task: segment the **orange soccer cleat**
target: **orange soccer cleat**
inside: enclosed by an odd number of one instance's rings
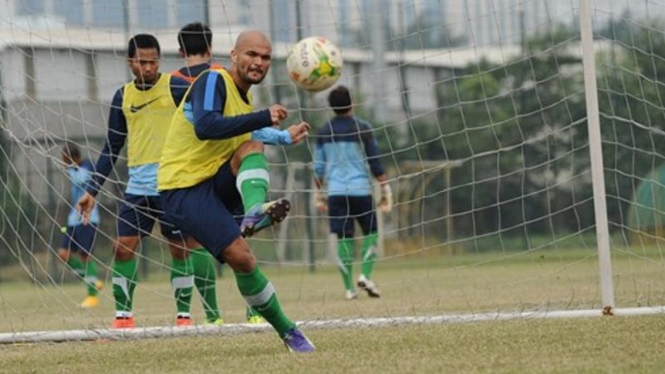
[[[178,316],[176,319],[176,325],[177,327],[192,326],[193,324],[193,322],[191,318],[190,317]]]
[[[114,330],[115,329],[134,328],[135,326],[133,317],[129,316],[131,317],[116,317],[111,326]]]

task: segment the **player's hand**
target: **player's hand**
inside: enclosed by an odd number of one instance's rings
[[[303,121],[299,123],[291,126],[287,130],[291,137],[291,144],[295,144],[308,136],[308,132],[312,127],[306,122]]]
[[[273,104],[275,105],[270,106],[269,110],[271,118],[271,122],[273,125],[277,125],[283,120],[287,118],[288,114],[287,109],[284,107],[278,104]]]
[[[326,194],[323,190],[319,189],[318,188],[316,193],[315,200],[315,205],[317,209],[321,212],[325,212],[328,211],[328,200]]]
[[[96,201],[95,197],[91,193],[86,192],[79,200],[76,204],[76,209],[78,213],[79,217],[81,217],[83,225],[88,225],[92,211]]]
[[[380,211],[384,213],[388,213],[392,210],[393,202],[392,191],[390,185],[387,183],[382,183],[381,186],[381,196],[377,205]]]

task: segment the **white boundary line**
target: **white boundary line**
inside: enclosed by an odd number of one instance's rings
[[[0,344],[13,344],[47,342],[90,341],[101,340],[126,340],[171,337],[210,335],[232,335],[271,331],[271,327],[266,324],[259,325],[243,324],[228,324],[219,326],[211,326],[207,325],[184,327],[152,327],[125,329],[102,329],[4,333],[0,334]],[[604,316],[602,310],[538,311],[482,313],[474,314],[455,314],[435,316],[354,319],[341,319],[297,322],[299,326],[306,329],[332,329],[362,327],[375,327],[430,324],[463,323],[531,319],[558,319],[565,318],[598,317]],[[665,305],[655,307],[619,308],[614,310],[614,316],[627,316],[665,314]]]

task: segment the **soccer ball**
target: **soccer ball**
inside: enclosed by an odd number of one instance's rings
[[[296,85],[307,91],[318,92],[326,89],[335,84],[341,74],[343,62],[341,53],[338,47],[325,38],[319,37],[310,37],[302,40],[295,44],[288,54],[287,61],[287,69],[290,77]]]

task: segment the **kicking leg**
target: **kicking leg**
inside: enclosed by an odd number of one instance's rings
[[[263,144],[255,141],[246,141],[236,150],[231,161],[231,169],[236,178],[236,186],[241,196],[245,215],[240,228],[243,236],[249,237],[261,230],[282,221],[290,209],[290,202],[284,198],[265,203],[269,187],[269,176],[266,158],[263,152]]]

